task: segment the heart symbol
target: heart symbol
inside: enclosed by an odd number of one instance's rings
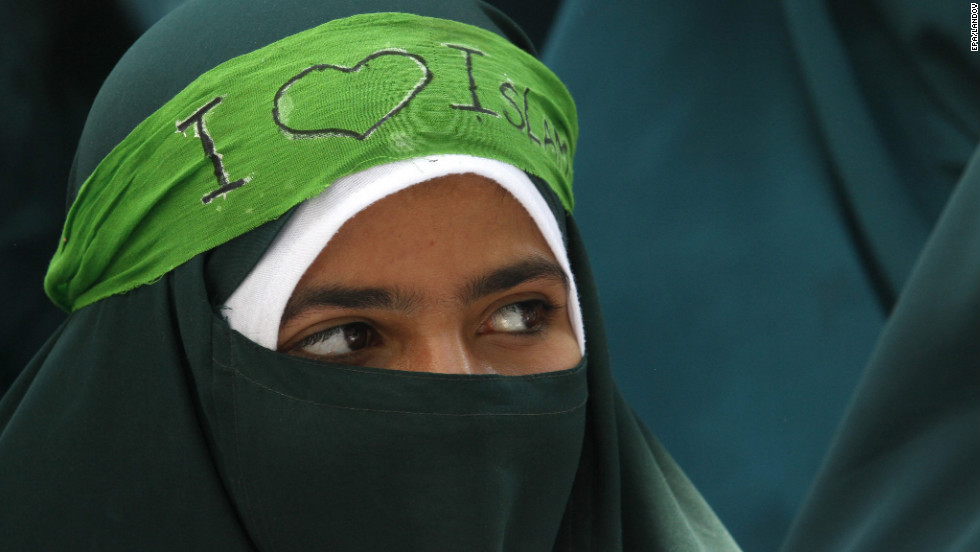
[[[404,108],[431,82],[433,75],[421,56],[398,50],[380,50],[369,55],[351,67],[328,64],[314,65],[304,70],[287,81],[277,92],[274,99],[273,119],[279,128],[290,138],[310,138],[328,136],[348,136],[363,141],[385,122]],[[410,89],[405,97],[375,122],[365,132],[342,128],[332,128],[300,129],[291,127],[284,122],[283,118],[288,116],[291,109],[287,108],[283,114],[283,98],[292,86],[305,77],[314,72],[321,72],[327,70],[333,70],[345,73],[357,73],[371,61],[384,56],[399,56],[408,58],[418,65],[422,72],[422,76],[416,84]]]

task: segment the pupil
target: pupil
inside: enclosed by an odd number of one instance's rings
[[[352,350],[357,350],[365,347],[367,343],[368,334],[363,325],[358,324],[356,325],[352,325],[345,328],[345,340],[348,346]]]
[[[525,328],[531,328],[536,327],[540,322],[540,310],[537,304],[531,303],[526,303],[522,305],[521,315]]]

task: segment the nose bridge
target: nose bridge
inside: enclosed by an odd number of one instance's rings
[[[414,370],[433,373],[454,374],[472,374],[483,373],[487,371],[478,360],[471,349],[467,339],[457,331],[439,331],[420,336],[412,362]]]

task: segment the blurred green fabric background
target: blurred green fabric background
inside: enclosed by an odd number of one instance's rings
[[[671,451],[746,550],[773,550],[806,492],[878,334],[932,226],[978,143],[980,116],[978,57],[968,52],[968,3],[786,1],[781,3],[566,1],[547,45],[545,59],[570,88],[579,106],[581,137],[576,165],[576,212],[592,256],[618,379],[632,405]]]

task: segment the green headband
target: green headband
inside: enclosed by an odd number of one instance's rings
[[[313,197],[338,178],[387,162],[438,154],[465,154],[504,161],[546,180],[570,212],[572,205],[571,180],[577,125],[574,102],[557,77],[533,57],[491,32],[458,22],[397,13],[361,15],[332,21],[230,60],[203,74],[139,125],[104,158],[82,186],[67,216],[62,237],[45,279],[45,291],[56,304],[69,311],[152,282],[189,259],[278,217],[303,200]]]

